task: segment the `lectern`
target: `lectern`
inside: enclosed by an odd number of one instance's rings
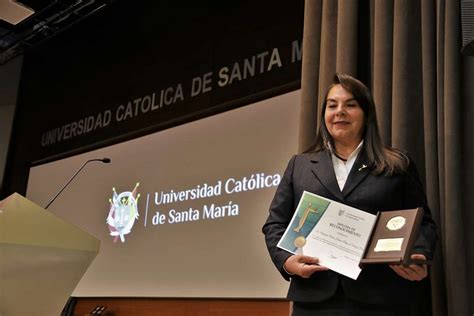
[[[68,298],[83,275],[98,253],[100,246],[100,241],[82,230],[60,219],[53,214],[18,194],[15,193],[0,202],[0,316],[55,316],[59,315]]]

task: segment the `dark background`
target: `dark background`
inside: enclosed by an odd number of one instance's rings
[[[14,192],[25,193],[28,170],[31,165],[64,157],[154,132],[298,88],[301,71],[301,62],[291,63],[291,43],[302,38],[304,1],[204,1],[197,3],[189,1],[144,1],[136,2],[117,0],[98,13],[77,24],[36,48],[28,50],[25,54],[2,192],[4,197]],[[175,89],[178,82],[183,86],[184,101],[117,123],[112,122],[106,127],[47,146],[41,147],[41,135],[47,131],[111,108],[113,116],[116,107],[155,91],[157,99],[161,90],[171,86]],[[243,68],[244,59],[268,51],[265,61],[266,67],[272,51],[276,47],[279,51],[283,67],[274,66],[271,71],[260,73],[256,71],[255,76],[221,87],[217,86],[219,68],[229,67],[229,76],[235,61]],[[213,71],[213,90],[190,98],[191,79]],[[259,69],[258,58],[255,67]]]

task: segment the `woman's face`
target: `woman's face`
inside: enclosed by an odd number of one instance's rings
[[[325,112],[325,123],[328,130],[334,141],[335,145],[356,146],[360,143],[364,127],[365,115],[362,109],[351,93],[345,89],[339,84],[338,84],[331,88],[328,94]]]

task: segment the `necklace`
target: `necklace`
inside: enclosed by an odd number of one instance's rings
[[[340,156],[335,152],[334,151],[334,155],[339,159],[345,162],[347,162],[347,159],[345,159]]]

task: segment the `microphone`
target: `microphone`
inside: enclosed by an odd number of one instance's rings
[[[92,159],[88,160],[85,162],[83,164],[73,175],[67,182],[51,200],[44,208],[47,209],[56,199],[63,191],[72,181],[87,164],[91,162],[99,161],[103,163],[110,163],[112,159],[108,158],[103,158],[101,159]]]

